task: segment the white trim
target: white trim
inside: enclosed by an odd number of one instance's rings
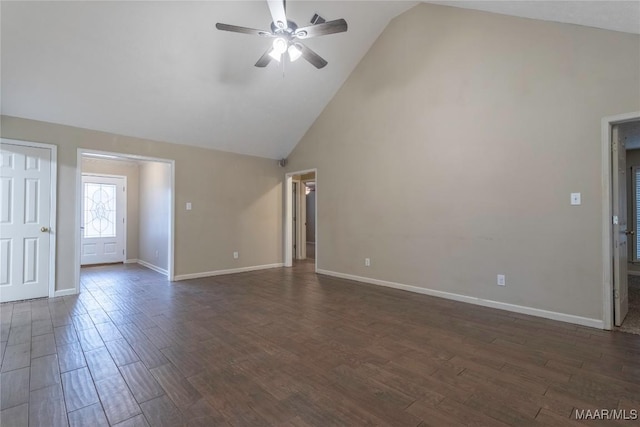
[[[75,295],[77,294],[75,288],[71,288],[69,289],[57,290],[52,297],[59,297]]]
[[[184,274],[175,276],[174,281],[177,281],[215,276],[231,274],[246,272],[283,267],[283,263],[275,263],[272,264],[253,266],[230,269],[205,272]]]
[[[8,144],[38,148],[51,150],[50,177],[50,202],[49,225],[50,231],[49,260],[49,284],[48,295],[50,298],[55,296],[56,280],[56,246],[57,224],[57,146],[52,144],[39,143],[35,142],[9,139],[5,138],[0,138],[0,142]]]
[[[137,259],[137,264],[155,271],[166,276],[168,275],[168,271],[162,268],[150,263],[143,260]]]
[[[603,295],[603,328],[609,330],[613,329],[613,281],[612,262],[613,258],[612,249],[612,191],[611,187],[612,183],[611,158],[611,131],[612,125],[636,120],[640,119],[640,110],[639,112],[627,113],[614,116],[604,117],[601,122],[601,147],[602,161],[601,165],[602,169],[601,181],[602,199],[602,247],[603,285],[602,289]]]
[[[139,260],[137,259],[126,259],[124,262],[124,264],[133,264],[138,263]]]
[[[436,290],[409,285],[341,273],[319,269],[316,273],[339,278],[346,279],[370,284],[403,290],[456,301],[498,309],[560,321],[600,329],[604,328],[602,320],[549,311],[535,308],[496,301]]]
[[[124,159],[165,163],[170,165],[171,183],[171,189],[169,197],[170,208],[168,254],[168,271],[164,274],[167,274],[169,281],[174,281],[175,263],[175,202],[176,198],[175,191],[175,160],[171,159],[160,158],[116,152],[79,148],[77,149],[76,178],[76,197],[75,240],[76,244],[75,251],[75,279],[76,293],[79,293],[80,279],[80,244],[81,240],[80,225],[81,193],[82,158],[83,154],[98,154],[114,156]]]

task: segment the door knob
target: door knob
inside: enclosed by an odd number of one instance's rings
[[[625,231],[625,234],[629,235],[633,235],[636,233],[632,230],[628,230],[630,231]]]
[[[45,226],[41,227],[41,232],[47,232],[51,230],[47,227],[43,227]]]

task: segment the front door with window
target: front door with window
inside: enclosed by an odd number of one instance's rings
[[[82,175],[82,215],[81,264],[86,265],[121,262],[125,261],[124,246],[125,214],[125,177],[112,177],[93,175]]]

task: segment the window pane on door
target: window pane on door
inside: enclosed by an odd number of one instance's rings
[[[116,185],[110,184],[84,183],[84,237],[89,238],[116,237]]]

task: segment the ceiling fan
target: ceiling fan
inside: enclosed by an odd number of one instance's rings
[[[266,67],[272,59],[280,62],[286,53],[290,61],[295,61],[301,56],[317,68],[322,68],[327,65],[327,61],[305,45],[302,40],[314,37],[347,31],[347,23],[344,19],[340,19],[327,22],[316,14],[312,19],[312,26],[300,27],[294,22],[287,19],[285,0],[266,0],[273,20],[271,24],[271,31],[267,31],[220,23],[215,24],[217,29],[227,31],[255,35],[273,39],[272,45],[256,62],[255,67]]]

